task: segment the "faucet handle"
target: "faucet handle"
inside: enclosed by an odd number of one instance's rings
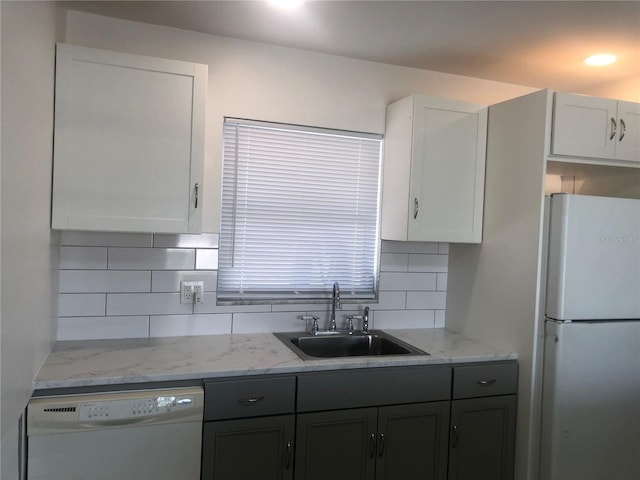
[[[353,315],[349,315],[348,317],[347,315],[347,327],[349,334],[352,334],[353,332],[354,327],[353,326],[353,321],[355,317]]]
[[[318,316],[314,316],[302,315],[301,318],[304,322],[313,321],[311,329],[308,330],[308,332],[314,335],[316,335],[319,329],[318,322],[319,318]]]

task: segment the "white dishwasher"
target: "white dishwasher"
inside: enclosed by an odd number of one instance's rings
[[[202,387],[172,389],[129,391],[40,398],[34,398],[29,402],[27,414],[27,479],[32,480],[200,480],[202,426],[204,397]]]

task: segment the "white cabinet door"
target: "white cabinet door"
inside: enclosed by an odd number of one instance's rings
[[[615,159],[640,162],[640,104],[631,102],[622,101],[618,101],[618,108],[617,112],[618,118],[618,129]]]
[[[199,233],[201,229],[201,208],[207,66],[184,62],[147,57],[59,44],[57,48],[52,228],[60,229],[176,233]]]
[[[607,158],[614,158],[617,121],[617,101],[613,100],[556,92],[555,96],[552,135],[552,154],[582,157]]]
[[[629,102],[556,92],[554,105],[551,153],[555,155],[640,162],[640,104]]]
[[[413,96],[388,106],[385,145],[382,214],[382,238],[390,240],[433,241],[468,243],[480,243],[482,238],[482,222],[486,144],[487,110],[485,106],[424,96]]]

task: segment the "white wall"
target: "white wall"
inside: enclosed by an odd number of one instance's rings
[[[1,244],[1,361],[1,475],[2,479],[18,478],[17,431],[18,420],[32,392],[32,381],[51,348],[55,336],[57,301],[57,238],[53,238],[49,228],[53,113],[54,43],[61,38],[64,27],[64,16],[60,6],[52,2],[17,2],[1,1],[1,95],[2,101],[1,124]]]
[[[636,75],[631,77],[620,80],[599,85],[586,89],[578,93],[595,96],[629,101],[636,102],[640,102],[640,75]]]
[[[532,92],[532,88],[422,70],[393,66],[209,35],[171,28],[108,18],[70,10],[67,19],[66,41],[71,44],[203,63],[209,65],[209,83],[207,107],[207,143],[205,152],[204,231],[219,232],[219,187],[220,183],[223,117],[228,116],[378,133],[384,133],[385,105],[414,92],[490,104]]]

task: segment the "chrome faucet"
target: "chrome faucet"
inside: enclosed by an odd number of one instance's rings
[[[369,322],[369,307],[365,306],[363,311],[362,320],[362,331],[364,334],[368,334]]]
[[[338,282],[334,282],[333,287],[331,311],[329,329],[331,331],[336,331],[336,327],[335,312],[336,308],[341,309],[340,296],[340,291]]]

